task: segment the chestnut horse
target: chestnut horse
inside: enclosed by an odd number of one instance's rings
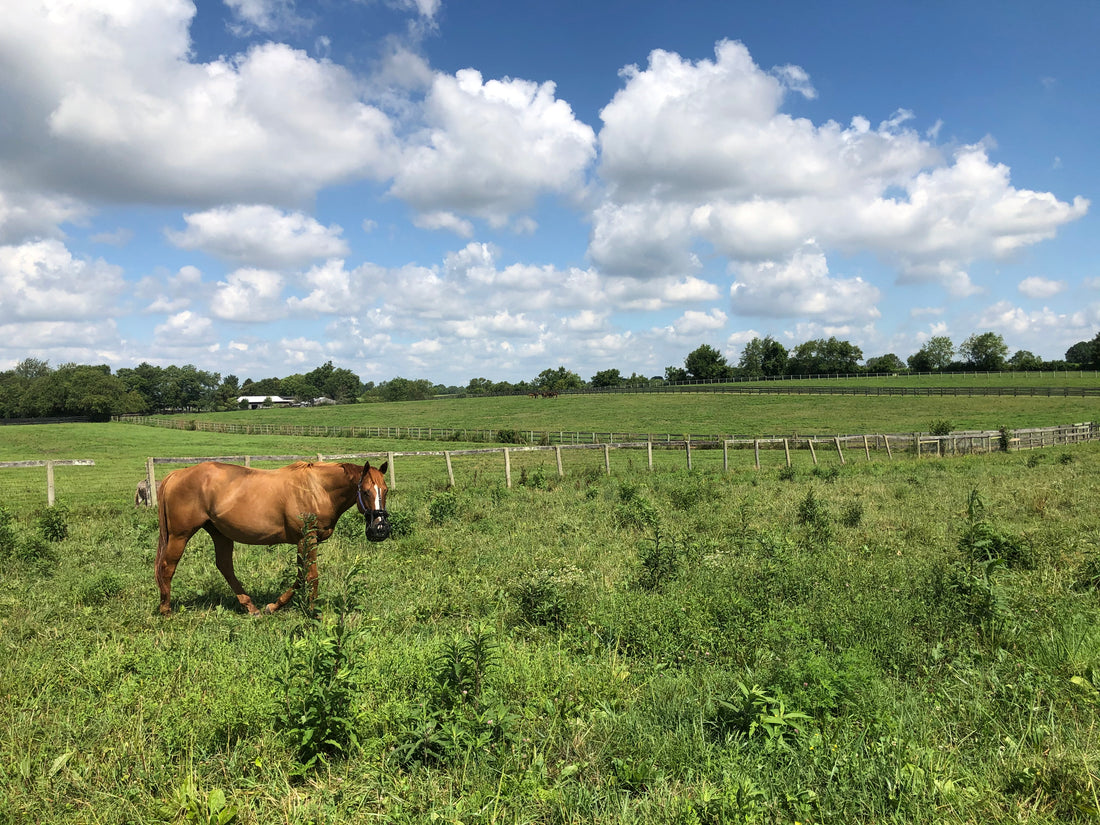
[[[226,463],[207,462],[171,472],[158,486],[159,538],[156,559],[156,579],[160,592],[160,613],[169,615],[171,580],[189,539],[199,530],[204,528],[213,540],[217,566],[241,604],[252,615],[260,613],[235,575],[232,554],[235,541],[252,545],[298,544],[299,570],[296,587],[309,583],[312,599],[317,593],[316,544],[330,537],[340,516],[355,503],[366,518],[366,537],[372,541],[384,541],[390,533],[386,502],[387,488],[384,475],[389,462],[373,468],[368,461],[362,468],[352,463],[315,463],[299,462],[274,470],[253,469]],[[268,613],[281,608],[291,599],[295,591],[293,586],[267,607]],[[309,542],[306,516],[313,515],[315,542]]]

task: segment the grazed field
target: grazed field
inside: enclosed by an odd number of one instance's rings
[[[379,546],[363,541],[361,520],[351,515],[321,551],[322,615],[315,620],[296,610],[254,621],[242,614],[215,566],[209,539],[194,538],[174,579],[175,615],[159,617],[153,577],[156,517],[128,502],[147,455],[269,454],[408,449],[406,442],[215,435],[120,425],[4,428],[0,458],[94,457],[97,467],[59,470],[59,512],[21,507],[0,529],[0,646],[0,822],[421,822],[644,823],[1060,822],[1095,819],[1100,766],[1100,445],[948,459],[820,461],[722,471],[713,463],[689,472],[679,460],[648,473],[643,461],[568,466],[564,481],[544,462],[517,468],[511,490],[496,469],[470,465],[449,490],[438,473],[408,472],[389,502],[400,535]],[[256,599],[271,600],[291,570],[292,549],[239,548],[237,571]]]

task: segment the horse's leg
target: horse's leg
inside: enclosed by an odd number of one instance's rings
[[[239,603],[252,615],[258,615],[260,612],[244,589],[235,574],[233,559],[233,541],[211,527],[206,528],[213,541],[215,550],[216,565],[234,593]]]
[[[167,615],[171,613],[170,597],[171,583],[174,573],[188,541],[190,536],[173,535],[167,537],[165,542],[158,546],[155,573],[156,580],[160,593],[160,614]]]
[[[305,535],[297,544],[297,554],[298,572],[295,585],[286,591],[274,602],[267,605],[267,612],[273,612],[285,606],[293,597],[297,589],[309,584],[310,588],[310,604],[311,609],[317,593],[316,543],[310,543]]]

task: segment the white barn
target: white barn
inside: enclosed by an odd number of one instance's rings
[[[279,396],[239,396],[237,400],[239,407],[246,402],[249,409],[255,409],[267,406],[292,406],[295,402],[291,399],[286,399]]]

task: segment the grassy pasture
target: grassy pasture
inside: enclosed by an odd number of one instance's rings
[[[1099,399],[1079,397],[959,397],[726,395],[702,393],[677,394],[567,395],[549,399],[521,396],[364,404],[316,408],[243,411],[186,416],[200,420],[294,425],[419,427],[553,431],[724,434],[740,436],[858,434],[927,431],[933,421],[948,421],[954,429],[988,429],[1051,426],[1095,419]]]
[[[513,455],[513,489],[505,488],[498,458],[456,461],[457,486],[446,490],[439,459],[403,459],[391,506],[402,535],[379,546],[363,541],[361,519],[348,516],[320,551],[322,616],[315,621],[294,610],[253,621],[242,614],[215,566],[209,539],[193,538],[174,581],[175,615],[160,618],[153,578],[156,516],[129,504],[148,455],[300,454],[408,450],[411,442],[223,435],[120,425],[60,425],[0,429],[0,459],[93,457],[96,468],[57,469],[65,538],[36,506],[11,508],[15,470],[0,473],[11,521],[0,528],[0,646],[0,823],[242,822],[774,823],[1090,821],[1100,816],[1100,445],[959,458],[837,461],[797,454],[792,471],[774,454],[757,473],[746,460],[723,475],[720,452],[697,453],[690,472],[680,455],[658,454],[660,472],[647,473],[644,454],[613,454],[613,475],[604,475],[602,451],[568,454],[566,479],[558,480],[551,453]],[[836,402],[895,399],[787,399],[824,421],[822,433],[926,429],[930,419],[977,427],[1043,425],[1093,418],[1042,409],[1051,399],[958,399],[957,418],[938,407],[909,411],[912,423],[894,428]],[[553,408],[562,430],[613,412],[560,399],[519,399],[508,423],[511,398],[435,404],[487,426],[535,428],[525,410]],[[255,598],[270,601],[291,569],[291,549],[239,548],[237,572]],[[623,398],[614,428],[677,432],[657,422],[664,396],[643,397],[655,410]],[[427,403],[295,411],[299,415],[386,414],[394,425]],[[710,396],[690,396],[691,404],[664,412],[707,432]],[[777,414],[748,404],[743,419],[759,425]],[[1031,402],[1016,425],[1006,421],[1009,400]],[[813,432],[777,423],[748,434]],[[989,421],[973,406],[1000,401]]]

